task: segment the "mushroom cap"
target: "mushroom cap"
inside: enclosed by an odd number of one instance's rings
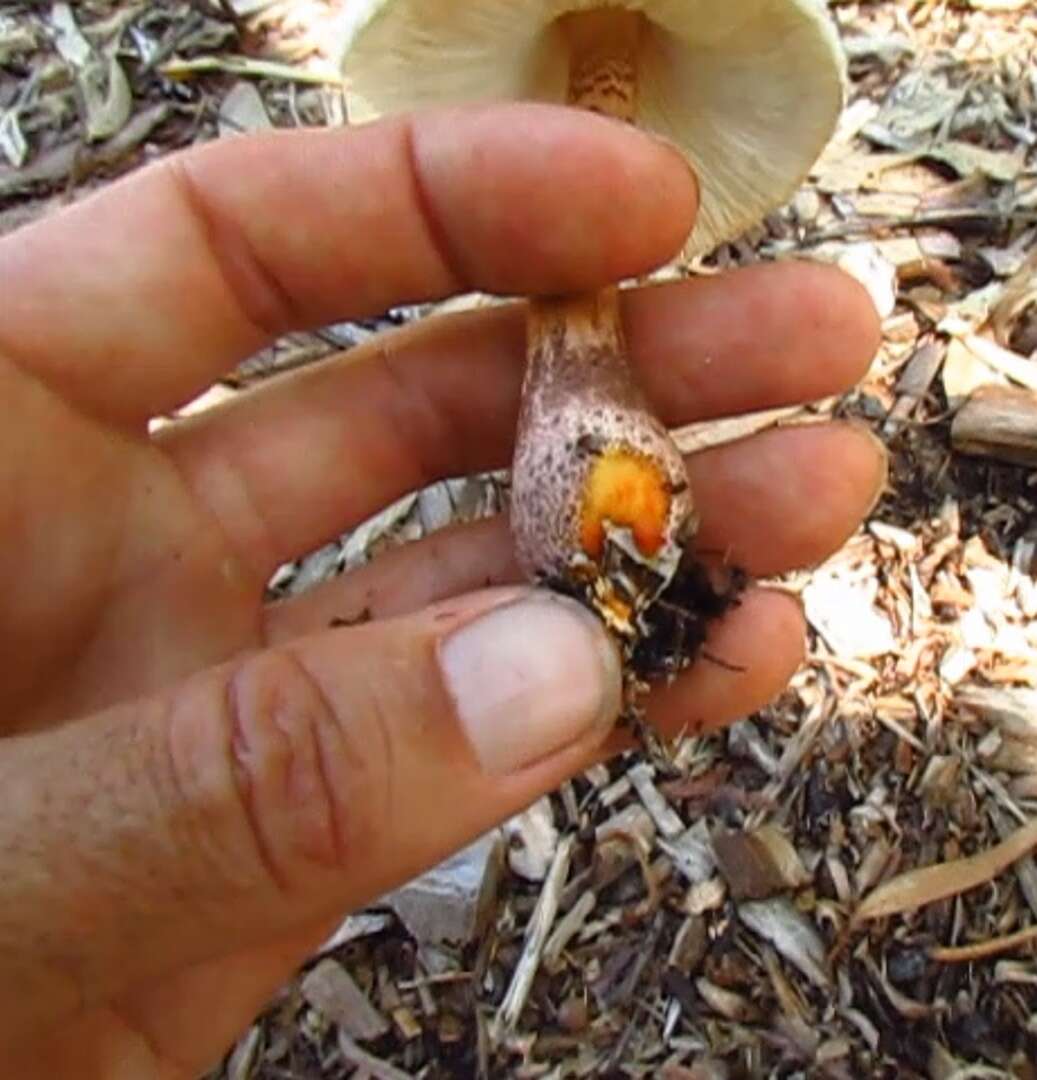
[[[351,0],[342,21],[341,65],[350,85],[350,117],[359,121],[424,106],[518,100],[566,102],[569,66],[567,40],[558,20],[566,14],[614,5],[643,13],[646,21],[639,48],[638,126],[661,135],[681,149],[695,170],[701,185],[701,208],[686,254],[703,254],[738,235],[792,196],[833,133],[844,100],[845,62],[840,43],[822,0],[626,0],[608,5],[599,0]]]

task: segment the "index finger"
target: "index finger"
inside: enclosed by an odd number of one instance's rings
[[[169,159],[58,215],[0,242],[0,275],[6,299],[0,322],[0,351],[74,404],[108,420],[137,424],[188,399],[282,332],[379,312],[393,305],[474,290],[502,293],[556,293],[586,290],[648,270],[676,252],[692,226],[696,202],[696,181],[676,151],[626,126],[589,114],[549,106],[523,105],[432,112],[345,131],[294,132],[229,140]]]

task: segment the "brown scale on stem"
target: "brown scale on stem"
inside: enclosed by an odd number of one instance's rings
[[[697,525],[682,454],[648,406],[630,368],[617,290],[609,287],[594,294],[530,302],[527,332],[527,363],[513,469],[512,518],[519,562],[527,573],[591,604],[620,642],[629,665],[631,715],[636,716],[635,699],[647,676],[676,674],[701,648],[707,622],[735,602],[741,578],[719,586],[684,551]],[[638,56],[646,24],[642,14],[618,8],[601,8],[565,16],[558,24],[570,50],[568,102],[629,123],[637,120]]]
[[[646,21],[641,13],[618,8],[602,8],[564,16],[560,21],[560,28],[567,40],[570,52],[568,99],[570,104],[632,123],[636,121],[638,88],[638,54]]]

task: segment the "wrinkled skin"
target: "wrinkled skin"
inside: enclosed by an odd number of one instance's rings
[[[0,366],[3,571],[0,779],[0,1036],[6,1073],[20,1077],[193,1078],[213,1063],[341,915],[433,862],[620,744],[580,741],[510,776],[485,776],[463,740],[431,658],[442,627],[491,602],[483,587],[516,580],[506,522],[452,528],[284,605],[264,605],[264,583],[278,563],[327,541],[399,495],[435,478],[503,465],[510,453],[524,355],[521,304],[440,319],[289,377],[149,438],[148,419],[179,406],[279,333],[379,311],[394,303],[479,288],[514,294],[584,290],[645,271],[677,250],[695,215],[695,184],[670,151],[619,125],[559,109],[512,107],[391,121],[363,130],[233,140],[156,166],[0,243]],[[876,318],[860,288],[829,268],[789,264],[637,292],[623,299],[631,351],[647,394],[670,424],[830,395],[858,379],[877,344]],[[761,575],[817,562],[850,536],[883,484],[883,456],[868,435],[848,425],[772,431],[691,459],[688,471],[703,522],[697,541]],[[758,588],[717,627],[709,648],[743,670],[703,664],[651,700],[650,715],[664,730],[719,725],[771,700],[802,659],[803,621],[794,599]],[[330,621],[364,612],[370,623],[329,631]]]

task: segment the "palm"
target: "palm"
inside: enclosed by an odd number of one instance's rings
[[[188,487],[169,458],[145,439],[129,437],[77,415],[73,408],[14,374],[3,392],[11,407],[6,434],[12,445],[30,448],[37,460],[16,462],[32,484],[3,487],[0,516],[23,524],[26,536],[34,538],[10,568],[8,597],[1,615],[4,649],[11,666],[3,688],[4,713],[11,730],[37,727],[149,692],[191,671],[221,661],[241,649],[258,643],[259,590],[256,576]],[[62,456],[74,446],[77,469],[69,470]],[[32,435],[42,427],[52,434],[44,444]]]

